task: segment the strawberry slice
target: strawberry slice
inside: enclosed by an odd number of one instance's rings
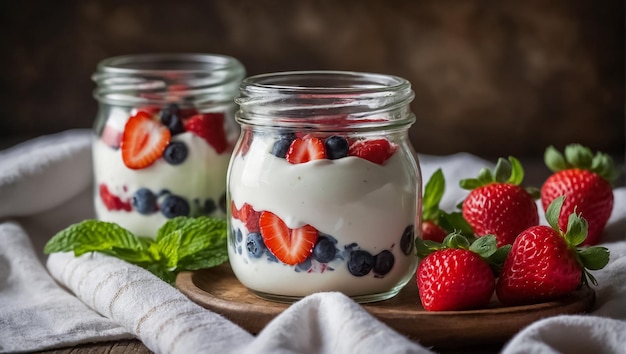
[[[265,244],[275,257],[286,264],[293,265],[298,264],[306,260],[311,253],[318,238],[318,231],[310,225],[306,225],[296,229],[291,229],[276,215],[268,211],[262,211],[260,218],[260,226],[261,234]]]
[[[219,154],[225,151],[228,145],[224,128],[224,115],[221,113],[205,113],[203,114],[196,114],[189,118],[185,123],[185,130],[189,131],[202,138]]]
[[[387,139],[381,138],[376,139],[360,140],[355,142],[350,146],[348,155],[362,158],[374,163],[381,165],[397,151],[397,145],[390,143]]]
[[[122,152],[122,158],[124,163],[128,168],[135,169],[140,169],[148,167],[161,157],[165,148],[169,143],[171,135],[169,129],[152,118],[154,117],[145,111],[140,111],[129,119],[125,126],[120,145]]]
[[[326,155],[324,143],[321,139],[313,137],[304,137],[302,138],[296,138],[291,144],[285,157],[287,161],[293,164],[304,163],[313,160],[324,159]]]
[[[121,143],[122,137],[122,132],[110,125],[105,125],[101,138],[104,143],[109,146],[115,149],[119,148]]]
[[[119,196],[115,195],[111,192],[109,190],[106,184],[100,184],[99,189],[99,194],[102,201],[106,208],[110,211],[123,210],[129,212],[132,210],[130,201],[123,201]]]

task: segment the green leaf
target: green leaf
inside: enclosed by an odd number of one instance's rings
[[[548,207],[545,215],[548,223],[554,230],[561,231],[558,225],[558,221],[560,213],[563,203],[565,199],[565,196],[560,196],[552,201]]]
[[[551,171],[556,172],[567,169],[570,167],[566,161],[563,155],[553,146],[549,146],[546,150],[544,154],[544,162]]]
[[[178,261],[186,259],[186,264],[192,264],[196,258],[189,257],[202,252],[203,257],[211,257],[206,253],[215,252],[223,252],[217,250],[226,249],[226,220],[203,216],[202,217],[192,218],[180,217],[172,219],[162,226],[157,233],[156,245],[159,252],[167,260],[166,264],[177,269],[182,269]]]
[[[445,237],[442,243],[445,247],[453,249],[462,249],[469,250],[470,244],[467,238],[462,235],[458,232],[453,232]]]
[[[444,230],[449,231],[455,231],[459,232],[465,236],[470,236],[474,234],[473,228],[471,226],[463,217],[462,212],[458,212],[446,213],[441,211],[439,215],[438,223]]]
[[[419,258],[424,258],[435,251],[439,250],[444,248],[443,244],[439,243],[429,240],[423,240],[420,238],[415,238],[416,253]]]
[[[565,147],[565,155],[566,161],[571,165],[583,169],[590,169],[592,165],[593,159],[593,155],[590,149],[579,144],[571,144]]]
[[[529,193],[534,200],[538,200],[541,196],[541,189],[533,186],[529,186],[524,188],[525,189],[527,193]]]
[[[114,223],[95,220],[87,220],[72,225],[53,236],[47,243],[44,248],[44,252],[47,254],[55,252],[65,252],[78,250],[80,254],[93,251],[110,251],[115,249],[118,252],[123,249],[136,251],[140,251],[144,250],[145,246],[143,242],[129,231]]]
[[[620,176],[620,171],[616,167],[612,158],[608,155],[604,153],[599,152],[594,156],[591,167],[591,171],[599,175],[603,178],[610,182],[614,181]]]
[[[211,268],[220,265],[228,260],[228,254],[227,245],[217,245],[213,247],[210,247],[179,260],[178,267],[177,267],[179,271],[195,270],[200,269]]]
[[[491,172],[488,168],[482,168],[479,172],[478,176],[478,180],[481,186],[494,182],[494,178]]]
[[[459,181],[459,184],[462,189],[468,190],[472,190],[477,188],[481,186],[481,182],[477,179],[473,178],[469,178],[467,179],[463,179]]]
[[[579,252],[579,256],[585,268],[592,270],[598,270],[604,268],[608,263],[610,256],[609,250],[605,247],[600,247],[596,246],[585,249]]]
[[[510,163],[506,160],[503,158],[499,158],[496,165],[494,169],[494,181],[496,182],[503,183],[507,181],[511,175],[512,173],[512,167]]]
[[[568,223],[567,230],[565,234],[565,238],[568,243],[573,246],[577,246],[581,244],[586,239],[588,230],[588,225],[587,221],[578,214],[577,214],[575,209],[574,213],[570,214],[568,218]]]
[[[480,255],[482,258],[487,259],[495,253],[497,249],[497,243],[496,239],[494,235],[486,235],[481,237],[480,237],[470,245],[469,250],[470,250]]]
[[[521,185],[522,182],[524,178],[524,170],[522,165],[518,159],[512,156],[509,156],[509,161],[511,165],[511,169],[510,176],[508,180],[509,183],[515,185]]]
[[[423,197],[423,215],[422,213],[423,220],[434,220],[438,217],[439,211],[439,205],[445,190],[445,179],[442,170],[438,168],[433,174],[425,186]]]

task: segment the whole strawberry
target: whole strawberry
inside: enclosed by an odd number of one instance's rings
[[[453,233],[445,237],[443,244],[427,241],[416,240],[418,256],[422,258],[416,273],[417,284],[422,305],[426,311],[446,311],[470,309],[483,307],[487,305],[493,293],[495,285],[494,273],[485,259],[495,254],[497,250],[496,241],[493,236],[481,238],[470,245],[468,240],[463,236],[457,233]]]
[[[597,282],[587,269],[595,270],[603,268],[607,264],[609,257],[609,251],[603,247],[592,247],[581,251],[575,247],[584,242],[587,232],[587,222],[577,214],[570,214],[567,230],[564,234],[558,225],[558,220],[565,197],[556,198],[550,205],[546,213],[546,218],[551,227],[542,225],[531,227],[520,234],[516,239],[505,261],[499,278],[496,285],[496,293],[501,303],[505,305],[516,305],[536,303],[557,299],[571,293],[589,280],[596,286]]]
[[[474,230],[475,236],[480,237],[489,234],[495,235],[499,247],[512,243],[520,232],[539,223],[538,211],[532,194],[520,186],[524,176],[523,168],[518,160],[513,157],[509,157],[508,161],[502,158],[498,160],[493,172],[485,168],[480,171],[478,178],[461,180],[460,186],[471,191],[462,204],[462,214],[465,219]]]
[[[565,147],[565,157],[552,146],[547,148],[544,157],[545,163],[554,173],[543,184],[541,190],[541,199],[544,210],[558,197],[562,195],[567,196],[559,218],[559,225],[561,229],[566,229],[569,215],[575,211],[580,213],[587,221],[589,226],[587,238],[583,244],[588,245],[594,245],[600,242],[602,233],[612,211],[614,198],[611,183],[619,175],[611,158],[607,155],[599,152],[594,156],[589,149],[578,144],[573,144]]]

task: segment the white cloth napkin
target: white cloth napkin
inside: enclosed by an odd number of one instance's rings
[[[195,305],[177,290],[142,269],[113,258],[97,254],[76,258],[69,254],[53,254],[47,260],[49,273],[62,287],[54,283],[39,261],[45,259],[41,252],[46,241],[56,232],[72,223],[93,216],[91,185],[90,130],[77,130],[40,138],[0,153],[0,222],[0,266],[0,352],[34,351],[89,342],[137,337],[155,352],[330,353],[425,353],[430,351],[407,339],[374,318],[353,301],[339,293],[314,294],[292,305],[255,337],[218,315]],[[618,353],[626,351],[626,234],[626,187],[615,191],[616,205],[605,236],[606,245],[613,253],[607,269],[595,273],[599,283],[596,307],[591,315],[559,316],[539,321],[519,332],[502,351],[506,353],[555,353],[576,351],[591,347],[595,352]],[[445,157],[420,156],[424,180],[441,166],[449,183],[441,206],[450,211],[466,194],[455,185],[458,179],[473,176],[488,163],[471,155],[459,154]]]

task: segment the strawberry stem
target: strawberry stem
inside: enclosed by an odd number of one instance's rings
[[[610,182],[614,181],[619,177],[620,173],[616,167],[612,158],[608,155],[599,151],[594,155],[589,148],[578,144],[570,144],[565,147],[563,156],[555,147],[549,145],[544,154],[544,161],[546,165],[551,171],[556,172],[569,169],[576,168],[588,170],[595,173]]]

